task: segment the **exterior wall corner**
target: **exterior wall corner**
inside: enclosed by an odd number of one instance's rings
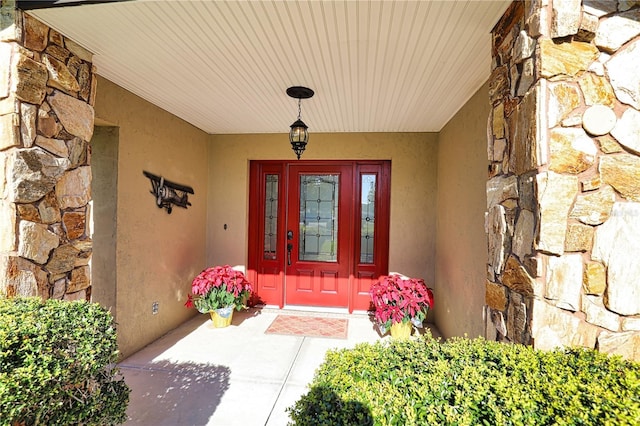
[[[4,296],[35,296],[73,300],[90,300],[91,288],[89,268],[92,246],[87,224],[91,197],[91,178],[89,144],[93,130],[94,114],[90,100],[91,88],[95,77],[92,62],[80,58],[67,45],[68,40],[45,25],[15,8],[15,2],[3,1],[0,11],[0,56],[3,67],[0,72],[0,165],[0,199],[2,240],[0,244],[0,259],[4,273],[0,277],[0,293]]]
[[[513,3],[493,31],[493,71],[490,83],[491,114],[488,129],[489,178],[487,184],[488,279],[486,284],[487,334],[498,340],[528,344],[544,349],[562,346],[583,346],[621,355],[630,359],[640,360],[640,328],[633,325],[640,321],[640,266],[635,258],[640,250],[640,146],[640,78],[635,70],[640,60],[640,5],[604,2],[550,0],[545,2]]]

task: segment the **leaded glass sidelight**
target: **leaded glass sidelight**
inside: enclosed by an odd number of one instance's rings
[[[306,261],[337,262],[338,222],[338,197],[339,175],[334,174],[326,175],[300,175],[300,221],[299,260]]]
[[[267,174],[265,181],[265,200],[264,223],[264,245],[263,249],[264,255],[264,259],[271,260],[275,260],[277,257],[278,207],[278,193],[279,175],[275,174]]]
[[[376,174],[362,174],[360,183],[361,195],[361,213],[360,236],[360,263],[365,264],[374,264],[375,220],[376,181]]]

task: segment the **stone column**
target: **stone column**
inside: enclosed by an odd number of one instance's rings
[[[490,100],[493,108],[488,127],[489,179],[487,185],[488,278],[486,283],[487,337],[549,349],[560,346],[584,346],[638,360],[640,356],[640,70],[640,1],[532,0],[513,3],[493,31],[493,69],[490,81]]]
[[[89,264],[92,248],[87,221],[91,189],[90,146],[94,123],[95,78],[91,54],[75,43],[33,18],[16,9],[13,1],[3,0],[0,18],[0,164],[0,296],[11,297],[16,295],[50,297],[72,300],[90,298],[90,273]]]

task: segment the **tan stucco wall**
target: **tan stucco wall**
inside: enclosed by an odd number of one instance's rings
[[[437,230],[436,249],[435,321],[444,337],[467,335],[472,338],[484,334],[483,311],[485,291],[487,248],[484,227],[484,213],[486,209],[486,185],[487,173],[486,134],[487,118],[490,112],[488,100],[488,84],[484,84],[440,132],[438,159]]]
[[[437,133],[353,133],[315,134],[311,131],[309,144],[301,159],[307,160],[326,159],[344,159],[348,160],[367,159],[392,160],[391,191],[390,246],[389,263],[390,270],[425,279],[430,283],[434,281],[436,201],[436,182],[438,139]],[[286,133],[280,134],[241,135],[211,135],[210,160],[207,231],[207,261],[209,265],[226,263],[237,266],[245,266],[247,261],[248,189],[248,172],[249,160],[286,159],[295,159]],[[228,224],[226,232],[223,225]]]
[[[91,142],[91,160],[92,182],[91,194],[92,198],[91,207],[91,236],[93,244],[93,250],[100,255],[92,256],[91,265],[91,300],[111,310],[112,314],[117,322],[117,263],[116,259],[117,237],[117,195],[118,187],[117,183],[118,159],[118,128],[111,126],[95,126]]]
[[[119,127],[117,214],[117,244],[116,253],[117,277],[116,302],[119,348],[124,356],[129,355],[180,324],[196,312],[183,307],[192,279],[205,265],[205,228],[207,201],[207,147],[210,136],[176,117],[102,78],[98,82],[95,110],[97,122]],[[193,205],[187,209],[175,208],[171,215],[156,207],[155,199],[149,192],[152,184],[142,175],[143,170],[164,176],[166,179],[193,187],[195,194],[188,196]],[[152,315],[152,304],[156,300],[159,304],[159,314]],[[95,250],[93,257],[100,257],[100,252]]]

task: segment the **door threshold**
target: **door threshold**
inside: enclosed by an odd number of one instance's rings
[[[315,314],[343,316],[350,315],[358,315],[369,316],[370,314],[368,311],[356,310],[349,314],[348,308],[314,306],[296,305],[285,305],[282,309],[277,305],[258,305],[256,308],[276,311],[279,313],[287,314],[288,313],[300,315],[300,314],[309,315]]]
[[[348,314],[348,308],[327,307],[317,306],[292,305],[285,305],[284,308],[285,310],[305,312],[328,313]]]

